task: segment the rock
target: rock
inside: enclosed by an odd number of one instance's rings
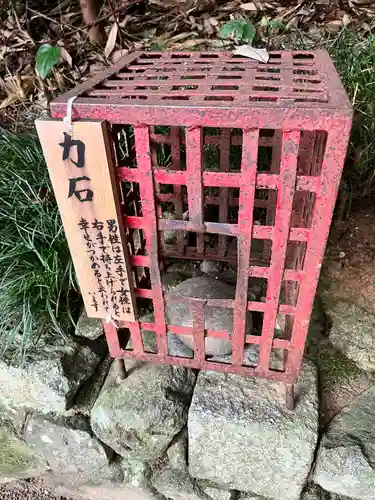
[[[353,445],[333,448],[322,448],[319,452],[318,460],[315,469],[314,480],[320,484],[325,489],[340,495],[345,495],[355,499],[364,500],[373,500],[375,488],[375,472],[366,459],[359,446]]]
[[[189,446],[189,470],[193,477],[210,480],[226,488],[248,492],[278,500],[298,500],[313,461],[318,429],[318,403],[316,383],[316,370],[311,362],[305,360],[296,388],[296,406],[294,411],[287,411],[285,404],[285,386],[281,384],[262,379],[215,372],[199,372],[188,420]]]
[[[33,447],[27,444],[16,435],[16,430],[8,419],[8,415],[1,410],[0,413],[0,484],[13,481],[22,478],[29,478],[45,474],[48,470],[48,465]]]
[[[74,406],[70,411],[73,413],[79,413],[89,417],[91,413],[91,410],[103,386],[114,359],[107,355],[98,366],[95,372],[91,378],[84,382],[74,400]]]
[[[25,361],[22,366],[11,358],[3,358],[0,362],[0,403],[8,407],[36,410],[41,413],[46,413],[50,412],[61,413],[71,406],[75,396],[84,381],[88,380],[94,372],[103,355],[100,351],[103,347],[100,345],[97,352],[87,345],[77,342],[70,337],[66,341],[61,337],[54,335],[50,337],[43,337],[34,349],[29,349]]]
[[[13,434],[20,438],[26,421],[27,415],[27,411],[22,408],[13,409],[15,408],[5,407],[0,404],[0,427],[3,426],[11,429]]]
[[[317,458],[314,475],[314,481],[319,484],[325,489],[334,493],[364,500],[368,500],[374,497],[375,485],[375,428],[373,424],[373,417],[375,413],[375,386],[373,385],[363,393],[349,406],[343,409],[330,423],[322,440]]]
[[[347,358],[339,351],[333,348],[329,343],[326,342],[316,346],[314,358],[319,371],[321,402],[320,406],[321,410],[320,421],[321,425],[325,425],[344,408],[351,404],[360,395],[369,388],[373,380],[367,373],[359,369],[355,363]]]
[[[148,490],[150,486],[151,470],[150,466],[145,462],[135,459],[127,458],[121,459],[121,466],[124,475],[123,480],[124,484],[133,486],[133,487],[141,489],[146,489]]]
[[[203,274],[206,274],[215,277],[219,277],[223,267],[221,262],[217,262],[213,261],[203,260],[200,265],[200,269]]]
[[[4,483],[14,481],[21,478],[28,478],[38,476],[44,474],[49,469],[45,462],[33,449],[7,430],[3,428],[0,431],[0,483]]]
[[[175,334],[167,333],[168,353],[173,356],[180,357],[189,358],[193,358],[193,350],[188,347],[180,340],[180,336]],[[145,349],[155,353],[157,352],[156,340],[156,336],[155,332],[147,331],[142,329],[142,338]],[[151,322],[148,315],[141,318],[141,321],[146,322]],[[129,342],[129,349],[132,345],[131,339]]]
[[[375,467],[375,427],[373,424],[373,417],[375,414],[375,385],[372,385],[370,388],[357,397],[353,403],[342,410],[330,423],[321,444],[324,447],[331,448],[348,445],[355,444],[360,446],[371,465]]]
[[[102,323],[100,319],[94,318],[90,318],[88,317],[85,309],[84,308],[80,316],[75,330],[75,334],[80,337],[84,337],[93,340],[95,340],[100,337],[104,334]]]
[[[238,500],[269,500],[265,498],[266,497],[251,494],[247,493],[241,492],[237,499]]]
[[[152,483],[156,490],[163,495],[172,500],[212,500],[200,487],[196,480],[191,477],[187,469],[175,469],[171,467],[166,467],[163,469],[155,473],[152,477]]]
[[[186,425],[188,409],[195,381],[195,375],[192,370],[175,366],[150,364],[129,360],[127,363],[128,377],[119,383],[115,382],[103,388],[91,412],[91,424],[94,432],[100,439],[122,456],[136,458],[143,460],[154,460],[163,454],[174,437]]]
[[[120,483],[112,483],[114,484],[94,485],[82,485],[78,488],[68,488],[64,485],[54,485],[54,491],[56,495],[71,498],[75,500],[122,500],[126,499],[131,500],[163,500],[163,497],[155,491],[143,490],[133,486]]]
[[[167,453],[169,464],[172,468],[179,469],[185,469],[187,466],[187,432],[184,431],[174,440],[168,449]]]
[[[340,300],[325,300],[325,305],[326,311],[330,318],[332,323],[329,338],[334,347],[342,352],[348,358],[355,362],[363,371],[375,371],[375,315],[368,313],[362,308],[352,303]]]
[[[122,500],[126,499],[139,500],[162,500],[162,497],[155,491],[150,482],[151,469],[149,465],[143,462],[133,459],[122,459],[118,462],[117,458],[112,464],[118,473],[118,477],[113,477],[111,481],[105,480],[103,484],[84,484],[74,488],[59,484],[54,487],[56,495],[61,495],[83,500],[91,499],[100,500]]]
[[[68,426],[72,424],[61,419],[58,424],[40,416],[33,415],[28,421],[24,433],[25,440],[36,448],[41,455],[45,458],[59,482],[74,486],[78,486],[82,484],[102,484],[105,479],[111,480],[113,475],[118,473],[109,466],[109,461],[113,452],[105,447],[88,431],[89,427],[84,420],[74,422],[75,428]],[[77,428],[79,424],[81,429]]]
[[[179,283],[184,280],[193,277],[201,275],[201,270],[200,272],[199,267],[195,261],[185,260],[180,260],[170,259],[169,263],[166,270],[166,277],[170,274],[175,276],[179,276]]]
[[[257,366],[259,357],[259,345],[253,344],[245,344],[243,360],[243,364],[247,366]],[[232,353],[220,356],[212,356],[209,361],[215,361],[223,363],[231,363],[232,359]]]
[[[173,230],[165,230],[164,232],[163,230],[164,241],[166,244],[170,244],[171,245],[176,244],[177,236],[177,231]],[[163,218],[165,219],[172,220],[176,220],[176,216],[174,213],[167,211],[163,211]]]
[[[167,333],[168,351],[169,355],[179,357],[189,358],[193,358],[194,353],[192,349],[187,346],[180,340],[180,336],[169,333]]]
[[[174,296],[191,297],[206,299],[233,299],[235,295],[235,288],[209,276],[201,276],[186,280],[170,290],[170,294]],[[205,329],[216,330],[221,330],[231,332],[233,331],[233,310],[229,308],[205,307]],[[166,300],[166,315],[169,324],[188,327],[192,327],[192,314],[189,305],[169,300],[167,295]],[[218,356],[230,354],[232,350],[232,345],[231,340],[224,340],[206,336],[205,343],[206,354],[211,355]],[[194,349],[193,335],[178,335],[182,342],[191,349]],[[251,333],[252,328],[251,313],[248,313],[246,325],[246,329],[247,333]]]
[[[227,490],[216,487],[211,485],[207,486],[203,486],[200,481],[199,483],[204,492],[213,500],[230,500],[234,499],[235,495],[235,494],[234,490]]]
[[[334,500],[331,497],[330,493],[322,489],[319,485],[315,484],[309,484],[303,492],[302,497],[301,495],[301,500]]]

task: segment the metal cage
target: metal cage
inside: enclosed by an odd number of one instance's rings
[[[107,119],[113,141],[113,150],[123,203],[123,211],[138,307],[147,300],[155,315],[152,322],[137,321],[116,326],[104,323],[110,353],[114,357],[175,364],[200,369],[216,370],[256,376],[292,383],[299,373],[311,312],[350,133],[352,109],[331,60],[325,51],[307,52],[271,52],[268,64],[227,53],[161,53],[141,52],[128,55],[108,70],[52,102],[52,117],[62,118],[66,113],[68,99],[74,95],[73,119]],[[234,299],[204,299],[175,297],[163,289],[164,268],[170,259],[209,260],[229,263],[236,268],[236,290]],[[165,300],[186,301],[190,306],[193,319],[192,329],[165,323]],[[207,307],[233,308],[233,332],[205,330],[205,311]],[[210,360],[205,351],[205,335],[232,340],[232,357],[224,362]],[[168,334],[194,336],[194,355],[190,358],[172,356],[168,349]],[[157,347],[153,353],[146,350],[142,341],[143,330],[155,332]],[[249,343],[258,345],[257,363],[250,365],[244,361],[244,350]],[[246,310],[258,317],[258,330],[245,335]],[[248,291],[254,281],[264,290],[263,296],[248,299]],[[274,368],[271,360],[277,350],[283,362]],[[276,321],[283,325],[276,334]],[[131,348],[126,344],[131,336]]]

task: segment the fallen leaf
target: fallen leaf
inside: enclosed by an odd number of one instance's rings
[[[239,55],[253,59],[263,63],[267,63],[269,59],[269,55],[267,50],[265,49],[259,48],[255,48],[248,45],[244,45],[237,47],[233,52],[233,54],[238,55]]]
[[[114,51],[111,57],[111,61],[114,63],[115,63],[128,53],[129,51],[125,49],[120,49],[115,51]]]
[[[346,13],[345,13],[342,18],[342,23],[345,27],[349,25],[351,21],[351,20],[348,14]]]
[[[203,21],[204,25],[204,29],[208,36],[210,36],[214,33],[214,29],[211,24],[209,20],[210,19],[205,18]]]
[[[104,51],[104,56],[108,58],[114,49],[115,48],[118,31],[118,26],[116,22],[115,22],[112,27],[110,31],[106,45]]]
[[[35,79],[34,75],[24,75],[20,76],[13,76],[7,77],[1,81],[3,90],[7,93],[7,97],[0,103],[0,109],[3,109],[24,99],[28,91],[32,89],[34,86]]]
[[[151,40],[155,36],[157,29],[158,28],[154,28],[147,30],[147,29],[143,31],[142,36],[143,39],[147,40]]]
[[[60,47],[61,53],[61,55],[62,59],[66,61],[71,68],[72,66],[72,58],[68,51],[64,48],[66,47]]]
[[[325,28],[331,33],[338,33],[340,30],[343,24],[341,20],[333,20],[335,21],[331,21],[325,24]]]
[[[189,48],[196,47],[194,46],[200,45],[206,42],[206,39],[196,39],[192,40],[188,40],[182,43],[174,44],[172,46],[173,49],[176,50],[183,50]]]
[[[253,12],[257,12],[257,8],[255,4],[252,2],[248,2],[250,3],[247,3],[240,5],[240,8],[243,10]]]

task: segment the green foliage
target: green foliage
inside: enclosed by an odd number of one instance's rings
[[[268,30],[269,34],[276,34],[281,31],[285,30],[285,25],[279,20],[269,20],[268,23]]]
[[[375,65],[375,35],[371,34],[365,39],[361,39],[358,35],[345,28],[339,34],[336,38],[328,42],[327,46],[344,85],[354,106],[355,112],[352,131],[347,164],[344,173],[344,178],[348,182],[353,199],[375,194],[375,75],[374,71]]]
[[[39,48],[36,54],[36,67],[42,79],[46,78],[53,67],[59,63],[61,55],[61,49],[57,46],[53,46],[49,44],[42,44]]]
[[[238,17],[240,18],[233,19],[221,26],[220,31],[220,36],[223,38],[231,38],[237,43],[241,42],[251,44],[256,36],[256,30],[254,26],[249,19],[242,17]]]
[[[75,287],[75,278],[70,255],[39,142],[35,135],[14,135],[1,130],[0,137],[0,355],[10,349],[16,353],[25,353],[26,348],[37,341],[39,335],[45,331],[54,331],[62,334],[71,324],[72,317],[81,303]]]

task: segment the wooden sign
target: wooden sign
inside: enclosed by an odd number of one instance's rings
[[[104,121],[96,122],[73,122],[71,135],[67,126],[63,121],[46,120],[36,120],[36,126],[48,168],[83,298],[88,317],[129,321],[135,321],[133,289],[124,232],[112,157],[106,125]]]

